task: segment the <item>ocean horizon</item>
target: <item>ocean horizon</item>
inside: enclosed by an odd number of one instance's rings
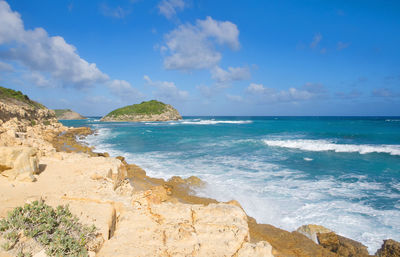
[[[112,156],[122,155],[131,163],[135,163],[144,169],[149,176],[167,179],[173,176],[196,176],[207,182],[206,188],[196,189],[196,195],[211,197],[221,201],[238,200],[248,215],[254,217],[260,223],[270,224],[286,230],[292,231],[305,224],[317,224],[322,225],[344,236],[361,242],[367,246],[370,253],[375,253],[385,239],[400,240],[400,130],[400,116],[184,116],[181,121],[159,122],[99,122],[100,117],[91,117],[86,120],[61,121],[66,126],[89,126],[97,131],[88,137],[83,142],[95,147],[95,151],[108,153]]]

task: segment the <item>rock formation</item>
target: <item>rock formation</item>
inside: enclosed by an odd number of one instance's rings
[[[376,256],[381,257],[396,257],[400,256],[400,243],[390,239],[388,240],[384,240],[384,242],[381,248],[377,251]]]
[[[37,149],[31,147],[17,146],[11,147],[0,147],[0,174],[6,177],[10,180],[29,181],[34,181],[35,177],[33,175],[39,172],[38,160],[37,155]]]
[[[182,118],[178,111],[170,105],[154,100],[149,101],[141,103],[123,107],[115,110],[111,112],[102,118],[101,121],[110,121],[114,122],[119,121],[129,121],[133,122],[148,121],[165,121],[178,120]]]
[[[317,233],[318,241],[320,245],[332,252],[336,253],[340,256],[347,257],[351,257],[355,256],[360,257],[368,257],[369,255],[367,247],[360,243],[350,239],[338,235],[333,232],[327,233]]]
[[[87,118],[83,116],[78,113],[73,111],[69,109],[54,109],[55,114],[58,120],[76,120],[85,119]]]

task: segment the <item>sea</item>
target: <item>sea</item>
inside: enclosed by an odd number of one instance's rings
[[[189,177],[194,175],[208,183],[204,188],[196,189],[196,195],[211,197],[221,201],[228,201],[234,199],[240,202],[247,214],[255,218],[257,222],[270,224],[286,230],[292,231],[305,224],[320,224],[344,236],[361,242],[367,246],[370,253],[374,253],[382,244],[384,239],[392,239],[400,241],[400,117],[185,117],[181,121],[161,122],[100,122],[98,117],[93,117],[86,120],[62,121],[65,126],[88,126],[96,130],[95,134],[88,136],[84,141],[95,148],[97,152],[107,152],[112,156],[123,155],[129,163],[134,163],[145,169],[148,175],[167,179],[173,176]]]

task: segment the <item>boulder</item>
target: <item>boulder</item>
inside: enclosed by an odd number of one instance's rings
[[[350,239],[338,235],[333,232],[327,233],[317,233],[318,240],[321,246],[343,257],[368,257],[369,255],[367,247],[360,243]]]
[[[381,248],[377,251],[375,255],[379,257],[396,257],[400,256],[400,243],[391,239],[387,240],[384,240],[384,242]]]
[[[315,243],[319,244],[317,237],[317,233],[327,233],[332,232],[332,231],[322,226],[313,224],[307,224],[309,225],[304,225],[298,228],[296,231],[306,236],[310,239],[314,241]]]
[[[30,182],[35,181],[35,177],[33,175],[38,173],[39,171],[37,152],[37,148],[18,146],[14,146],[10,147],[0,147],[0,171],[1,175],[5,176],[10,180],[29,181]]]

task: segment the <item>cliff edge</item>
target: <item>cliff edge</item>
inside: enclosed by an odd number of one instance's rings
[[[115,110],[111,112],[102,118],[101,121],[113,121],[111,122],[126,121],[138,122],[141,121],[165,121],[178,120],[182,118],[178,111],[170,105],[161,102],[156,100],[149,101],[145,101],[139,104],[130,105]]]

